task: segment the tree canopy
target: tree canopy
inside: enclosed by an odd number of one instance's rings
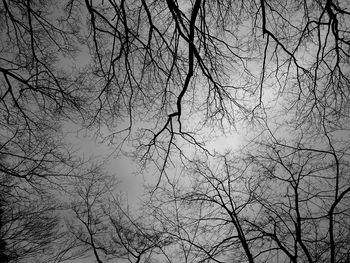
[[[350,196],[349,161],[350,13],[348,0],[262,0],[258,1],[156,0],[80,0],[52,1],[30,0],[3,0],[0,4],[0,167],[0,258],[5,262],[62,262],[91,255],[97,262],[114,262],[119,259],[135,262],[310,262],[348,262],[350,258]],[[66,142],[65,127],[73,124],[90,132],[114,149],[115,157],[127,155],[140,165],[146,176],[157,177],[156,181],[145,195],[138,211],[132,211],[123,197],[117,194],[117,179],[101,164],[79,158],[77,151]],[[245,136],[245,143],[225,142],[226,151],[207,146],[209,142],[238,131]]]

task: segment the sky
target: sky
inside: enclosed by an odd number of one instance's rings
[[[154,187],[156,185],[160,175],[159,171],[155,169],[145,169],[131,157],[125,154],[121,151],[116,152],[115,144],[108,144],[108,141],[98,136],[93,129],[87,130],[79,125],[68,121],[63,124],[63,129],[66,134],[65,138],[68,144],[78,151],[75,153],[82,159],[92,164],[95,162],[103,162],[107,173],[116,177],[118,181],[117,194],[124,196],[128,205],[136,211],[142,201],[145,185],[150,185]],[[223,154],[229,151],[234,151],[248,143],[252,137],[260,131],[254,129],[253,125],[242,126],[239,121],[235,127],[229,129],[224,135],[221,130],[215,127],[216,123],[205,130],[199,130],[197,135],[204,135],[206,142],[205,146],[211,153]],[[275,99],[277,97],[276,90],[280,91],[280,87],[274,82],[267,80],[265,82],[263,98],[265,108],[268,114],[274,113],[278,119],[280,114],[279,107],[282,105],[277,105]],[[64,68],[82,68],[89,62],[91,57],[86,49],[82,49],[80,53],[74,59],[62,58],[60,65]],[[182,117],[184,130],[194,128],[190,125],[197,125],[197,119],[191,115],[187,116],[184,113]],[[175,162],[175,167],[170,166],[167,172],[176,174],[181,170],[181,162]],[[183,102],[185,105],[187,99],[192,103],[191,99],[198,103],[202,103],[201,98],[199,99],[192,94],[186,94],[190,98],[185,98]],[[259,65],[253,63],[248,66],[257,76],[257,80],[260,70]],[[195,153],[192,148],[184,144],[182,149],[192,157]],[[73,263],[88,262],[95,262],[94,258],[90,257],[84,259],[74,260]],[[197,88],[194,92],[198,92],[205,102],[207,94],[204,94],[203,89]],[[271,57],[271,64],[266,64],[270,68],[266,71],[274,73],[275,65]],[[270,45],[267,51],[269,55],[273,53],[275,46]],[[233,78],[239,79],[240,72],[236,72],[232,71]],[[174,105],[170,105],[168,111],[176,110],[175,101]],[[132,145],[125,144],[125,151],[131,150]],[[104,127],[101,127],[100,134],[108,134]],[[187,108],[183,105],[183,112],[190,111],[191,105]],[[134,132],[138,127],[139,123],[134,123]],[[204,102],[197,110],[206,106]],[[163,113],[166,121],[168,112]],[[215,112],[212,114],[218,114],[220,119],[220,112]],[[253,96],[247,99],[248,103]],[[276,77],[281,73],[276,73]],[[178,94],[174,94],[174,99]],[[197,85],[201,84],[199,80]],[[140,115],[145,114],[142,111]],[[146,123],[151,126],[152,123]],[[189,180],[188,177],[183,180]],[[203,113],[201,111],[198,116]],[[151,105],[149,108],[153,109]]]
[[[117,180],[119,181],[117,189],[121,191],[119,192],[126,195],[128,202],[131,206],[136,206],[142,198],[145,189],[145,185],[155,185],[158,179],[159,174],[151,171],[140,173],[140,167],[138,163],[130,157],[120,154],[116,154],[114,146],[108,144],[99,138],[93,133],[83,129],[77,125],[72,123],[65,123],[63,129],[65,133],[67,133],[66,139],[67,143],[77,150],[77,155],[81,157],[84,160],[88,160],[101,162],[101,161],[105,162],[106,171],[111,174],[116,176]],[[246,143],[248,139],[247,135],[248,131],[242,128],[234,130],[231,130],[231,132],[221,136],[217,136],[207,142],[206,146],[209,151],[221,154],[231,150],[237,149]]]

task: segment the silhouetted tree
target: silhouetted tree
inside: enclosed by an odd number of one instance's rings
[[[349,78],[349,56],[350,45],[348,1],[324,0],[290,0],[231,1],[125,0],[115,1],[69,0],[62,2],[32,0],[4,1],[0,3],[1,40],[0,55],[0,179],[16,182],[8,191],[18,198],[22,219],[32,221],[25,198],[42,201],[42,196],[52,196],[49,190],[62,186],[61,178],[78,174],[79,163],[64,142],[62,128],[64,121],[74,121],[94,131],[117,150],[122,149],[125,142],[131,142],[133,157],[160,172],[150,203],[155,212],[158,231],[166,233],[177,241],[184,261],[220,261],[232,257],[250,262],[260,261],[345,262],[349,259],[348,242],[348,184]],[[103,251],[97,215],[102,215],[116,234],[124,253],[137,261],[144,254],[138,242],[131,238],[141,233],[141,241],[147,235],[133,218],[128,229],[119,229],[113,210],[103,210],[112,203],[102,198],[100,206],[91,210],[104,186],[100,184],[97,192],[90,192],[94,185],[74,189],[80,202],[71,207],[80,224],[78,229],[72,228],[77,243],[82,244],[83,251],[92,250],[99,262],[98,251]],[[204,144],[209,140],[230,131],[239,125],[252,125],[258,135],[240,157],[225,155],[219,158],[223,168],[221,172],[213,170],[209,156],[215,153]],[[188,178],[198,178],[191,186],[180,189],[181,181],[173,177],[171,167],[180,164],[188,170]],[[49,213],[52,202],[43,202],[39,208]],[[160,239],[147,239],[146,246],[153,247]],[[3,218],[13,209],[5,204]],[[189,218],[183,213],[194,205]],[[193,151],[202,157],[191,161]],[[169,198],[165,207],[162,196]]]
[[[170,244],[171,240],[164,238],[161,233],[154,230],[147,224],[145,219],[134,217],[128,209],[126,201],[115,195],[115,179],[106,175],[98,168],[91,170],[89,176],[76,181],[72,193],[72,200],[70,206],[72,215],[67,218],[67,234],[77,241],[70,248],[71,252],[67,254],[69,259],[70,256],[82,257],[91,251],[97,262],[107,262],[119,259],[125,259],[131,262],[147,262],[156,255],[162,254],[162,247]]]
[[[38,256],[44,259],[51,242],[59,238],[58,229],[59,218],[57,212],[59,208],[53,190],[62,187],[63,178],[67,176],[76,175],[79,163],[73,155],[70,147],[64,144],[64,140],[61,128],[64,120],[74,120],[79,113],[80,105],[84,96],[74,83],[77,77],[72,75],[71,67],[65,67],[69,57],[74,58],[77,44],[76,35],[79,25],[75,23],[76,17],[67,9],[63,13],[64,4],[53,1],[11,1],[5,0],[0,3],[0,35],[1,41],[0,50],[0,179],[2,216],[1,221],[1,240],[5,242],[2,245],[11,262],[27,262],[32,258]]]
[[[4,211],[2,206],[4,205],[0,204],[0,261],[6,263],[10,262],[10,258],[8,254],[7,256],[7,245],[6,240],[2,233],[3,233],[4,225],[3,221],[3,217]]]
[[[58,240],[62,237],[59,232],[59,216],[58,214],[59,206],[58,202],[54,202],[49,193],[35,193],[33,188],[29,187],[13,178],[2,176],[0,185],[1,217],[0,239],[1,241],[1,256],[9,262],[28,262],[31,260],[38,262],[50,262],[51,255],[55,249],[52,245],[54,241]]]
[[[350,192],[348,173],[349,169],[349,160],[342,158],[340,153],[324,150],[320,147],[307,147],[299,142],[296,146],[276,141],[265,143],[259,141],[254,153],[250,151],[247,156],[238,156],[230,153],[212,160],[197,160],[190,164],[188,172],[191,176],[192,182],[171,184],[164,187],[160,187],[157,198],[153,197],[151,204],[146,210],[152,210],[149,214],[173,239],[177,246],[174,261],[191,262],[227,262],[233,260],[241,262],[346,262],[350,252],[348,245],[349,235],[349,214]]]

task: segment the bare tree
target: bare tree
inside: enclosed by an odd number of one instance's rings
[[[76,240],[70,248],[69,252],[64,251],[67,255],[68,259],[74,257],[83,257],[88,255],[90,251],[97,262],[106,262],[117,259],[124,259],[133,262],[149,262],[154,259],[154,255],[159,255],[163,254],[162,247],[168,245],[170,241],[164,238],[161,232],[156,232],[144,219],[133,217],[127,207],[127,203],[115,194],[115,179],[104,175],[100,169],[96,168],[91,171],[88,177],[82,178],[76,181],[75,187],[72,193],[73,197],[70,207],[72,214],[67,217],[67,232],[71,239]]]
[[[63,144],[61,124],[65,120],[75,120],[78,114],[85,127],[93,129],[118,150],[128,138],[136,142],[134,155],[146,165],[152,163],[161,172],[156,187],[160,195],[153,190],[151,206],[156,216],[158,232],[149,233],[134,219],[118,215],[122,210],[102,194],[107,185],[94,177],[75,190],[79,201],[72,208],[79,225],[72,225],[71,232],[84,253],[88,250],[94,251],[96,260],[103,261],[98,254],[128,255],[131,261],[145,260],[149,252],[159,251],[163,244],[158,234],[165,233],[177,242],[183,261],[222,261],[234,257],[242,261],[345,262],[349,259],[348,243],[348,181],[349,79],[349,1],[324,0],[282,1],[210,1],[200,0],[186,1],[170,0],[112,1],[70,0],[52,7],[46,2],[36,0],[4,1],[0,3],[1,20],[0,73],[0,125],[0,177],[15,178],[16,185],[11,193],[19,187],[29,190],[34,201],[52,185],[60,185],[58,177],[76,174],[77,163],[70,149]],[[211,155],[205,144],[207,130],[215,135],[230,131],[242,118],[252,120],[261,133],[243,156],[234,157],[227,155],[218,158],[218,171],[206,159],[191,161],[191,153]],[[179,188],[179,182],[171,178],[168,167],[177,163],[191,167],[188,178],[198,178],[190,187]],[[74,71],[65,58],[75,55],[78,48],[87,48],[91,62],[85,67]],[[106,225],[111,233],[115,233],[116,254],[100,238]],[[126,220],[128,228],[121,228],[120,220]],[[168,198],[167,207],[161,199],[162,195]],[[291,137],[282,136],[287,131]],[[27,197],[22,193],[16,197]]]
[[[341,144],[336,140],[331,140],[331,133],[326,133],[313,139],[306,134],[298,138],[293,142],[286,142],[273,136],[269,143],[260,143],[261,153],[251,157],[258,171],[269,180],[261,180],[266,193],[257,197],[264,214],[252,225],[265,236],[272,237],[278,247],[283,250],[292,262],[296,262],[300,260],[307,262],[345,262],[349,256],[349,249],[344,245],[348,242],[349,232],[349,196],[350,190],[347,175],[349,168],[349,143],[343,140]],[[267,185],[278,185],[278,190],[272,187]]]
[[[288,107],[297,106],[299,110],[299,123],[334,122],[329,116],[343,116],[347,101],[348,71],[347,73],[349,43],[347,26],[349,13],[345,8],[347,1],[246,1],[236,2],[228,1],[212,2],[200,0],[191,2],[171,0],[167,1],[72,1],[62,4],[61,13],[38,1],[2,1],[5,28],[1,31],[5,40],[2,49],[2,78],[4,89],[2,93],[3,124],[10,123],[6,141],[18,130],[10,116],[19,116],[23,127],[28,131],[37,123],[48,123],[38,112],[45,110],[45,116],[67,116],[65,109],[70,108],[80,109],[89,127],[98,127],[106,140],[118,146],[117,137],[137,139],[139,148],[136,152],[143,161],[153,160],[162,173],[169,165],[174,151],[186,155],[181,145],[188,144],[205,151],[204,140],[199,132],[201,128],[219,128],[215,132],[226,131],[232,128],[240,117],[253,117],[265,109],[266,96],[273,89],[290,98]],[[70,75],[60,69],[61,58],[74,53],[77,47],[88,47],[92,58],[91,64],[78,74]],[[80,46],[74,39],[74,35],[79,35]],[[86,22],[89,29],[80,27]]]
[[[242,118],[262,115],[269,101],[279,97],[268,98],[274,91],[288,99],[285,108],[298,107],[298,122],[312,124],[323,120],[330,125],[335,121],[330,116],[342,118],[348,98],[346,87],[349,83],[347,70],[349,41],[347,1],[213,1],[157,1],[153,0],[135,1],[86,1],[84,3],[89,27],[85,40],[93,57],[89,78],[85,83],[94,99],[91,103],[89,125],[97,125],[105,139],[119,148],[120,138],[136,139],[138,148],[136,155],[143,161],[153,161],[162,174],[170,164],[175,151],[181,156],[188,155],[181,145],[187,144],[206,152],[204,135],[199,130],[214,131],[218,134],[230,130]],[[79,5],[77,1],[70,1],[72,7]],[[106,133],[104,124],[110,129]]]
[[[256,142],[244,150],[241,156],[233,154],[226,154],[215,159],[195,160],[189,164],[187,172],[192,178],[191,183],[169,185],[159,189],[159,196],[151,204],[153,218],[166,227],[167,231],[178,243],[179,249],[183,251],[184,262],[204,262],[224,262],[235,259],[239,262],[345,262],[349,259],[350,252],[348,246],[349,234],[349,215],[350,193],[348,173],[349,169],[349,145],[347,141],[332,141],[330,133],[322,135],[303,134],[299,137],[286,139],[286,134],[268,130],[267,136],[260,135]]]
[[[68,147],[64,146],[61,132],[62,120],[67,118],[74,119],[76,113],[70,109],[80,110],[79,104],[83,97],[76,89],[73,77],[63,70],[63,55],[74,57],[75,47],[74,36],[78,25],[74,26],[75,18],[68,8],[65,14],[55,12],[59,8],[40,1],[2,1],[0,7],[2,15],[1,22],[4,26],[0,30],[1,39],[0,62],[1,99],[0,103],[1,117],[0,152],[1,156],[0,171],[8,176],[20,178],[29,182],[40,178],[68,173],[74,162]]]
[[[206,152],[204,140],[199,132],[200,128],[214,129],[217,133],[231,129],[239,118],[253,116],[265,109],[266,96],[273,89],[290,98],[288,107],[299,106],[299,123],[320,121],[333,122],[329,115],[342,117],[348,96],[344,87],[348,84],[348,74],[346,70],[349,46],[347,24],[349,14],[345,8],[347,1],[272,1],[210,2],[201,0],[189,2],[183,1],[87,1],[67,1],[63,6],[62,13],[53,13],[49,6],[35,1],[2,2],[6,27],[2,32],[6,41],[2,51],[13,55],[8,58],[4,55],[2,68],[4,87],[3,98],[3,108],[9,121],[10,115],[20,116],[25,127],[36,122],[40,115],[34,109],[49,109],[49,116],[65,113],[64,109],[85,107],[84,117],[89,127],[97,126],[104,138],[118,147],[120,134],[123,140],[130,136],[138,141],[136,154],[144,161],[152,160],[162,173],[170,165],[174,150],[184,156],[188,153],[182,149],[182,144],[189,144]],[[82,47],[87,46],[93,59],[90,65],[72,76],[60,70],[61,56],[72,54],[79,45],[72,39],[77,33]],[[32,101],[33,105],[28,109],[24,99]],[[78,27],[88,22],[88,29]],[[18,114],[9,113],[17,108]],[[13,39],[17,45],[10,44]],[[60,23],[55,23],[58,16]]]
[[[145,161],[151,160],[155,161],[159,169],[163,173],[174,150],[183,155],[181,145],[185,143],[205,151],[201,137],[194,133],[195,129],[189,128],[189,122],[196,120],[199,126],[206,124],[217,124],[222,129],[226,124],[234,125],[236,112],[244,111],[245,107],[239,100],[243,94],[249,93],[252,83],[243,80],[248,77],[253,80],[254,76],[248,71],[248,64],[254,59],[249,56],[249,45],[245,46],[248,40],[245,32],[236,36],[232,33],[238,27],[240,18],[230,15],[235,8],[242,9],[241,5],[225,1],[221,4],[202,1],[184,2],[172,1],[107,1],[99,2],[85,1],[88,13],[91,51],[94,55],[92,78],[98,99],[94,105],[96,113],[91,120],[95,124],[107,123],[110,130],[106,139],[113,143],[118,136],[130,136],[138,141],[138,157]],[[238,85],[232,85],[232,81],[235,76],[242,78]],[[135,138],[134,130],[142,128]],[[125,123],[120,126],[120,120]],[[242,36],[242,41],[237,38]]]
[[[80,112],[80,104],[83,100],[83,95],[75,83],[77,76],[73,76],[69,69],[65,68],[70,58],[74,58],[78,42],[76,34],[79,28],[76,17],[69,5],[47,1],[11,1],[5,0],[0,3],[1,22],[0,36],[1,40],[0,49],[0,168],[2,219],[1,231],[6,242],[5,248],[11,260],[18,262],[23,261],[28,262],[29,258],[47,254],[51,243],[59,237],[58,228],[59,217],[57,212],[60,208],[54,196],[54,189],[62,189],[62,178],[77,174],[80,163],[73,155],[72,149],[64,144],[64,136],[61,129],[63,120],[74,120]]]
[[[51,255],[54,251],[53,243],[61,238],[60,231],[59,216],[57,212],[59,209],[59,204],[55,202],[50,193],[37,193],[34,189],[23,184],[14,178],[8,177],[1,177],[1,192],[0,196],[1,206],[1,219],[0,238],[3,243],[1,250],[4,262],[27,262],[31,260],[38,262],[50,262]]]
[[[221,159],[215,158],[216,163],[210,165],[207,160],[193,162],[188,171],[192,178],[190,185],[187,181],[184,185],[174,184],[170,187],[165,187],[159,197],[151,202],[152,216],[159,221],[168,234],[178,242],[178,248],[175,260],[186,262],[226,262],[233,259],[239,262],[254,262],[254,258],[251,237],[247,231],[247,226],[244,220],[249,212],[254,206],[256,202],[251,194],[255,189],[253,179],[247,178],[248,165],[243,162],[229,160],[229,154]]]

